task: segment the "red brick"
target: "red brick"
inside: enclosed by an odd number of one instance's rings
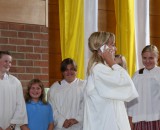
[[[31,60],[17,60],[18,67],[19,66],[33,66],[33,61]]]
[[[26,73],[41,73],[41,70],[42,69],[38,68],[33,67],[35,68],[31,67],[27,67],[26,69]]]
[[[25,31],[38,32],[40,32],[40,25],[27,25],[26,23],[25,27]]]
[[[1,50],[14,51],[16,51],[16,46],[8,45],[1,45],[0,47],[0,51]]]
[[[28,87],[27,86],[29,82],[31,79],[27,80],[21,80],[21,81],[23,88],[23,89],[25,93]]]
[[[41,60],[41,54],[26,54],[26,59],[30,59],[37,60],[35,59]]]
[[[44,81],[44,80],[48,80],[49,78],[49,76],[47,75],[34,75],[34,78],[37,78]]]
[[[9,27],[7,22],[0,22],[0,29],[8,29]]]
[[[42,73],[44,74],[48,74],[49,70],[48,68],[41,68]]]
[[[23,38],[33,38],[33,34],[28,32],[18,32],[18,37]]]
[[[35,39],[48,40],[48,34],[44,34],[36,33],[34,35],[34,39]]]
[[[44,67],[48,67],[48,61],[34,61],[34,66]]]
[[[26,41],[26,45],[39,46],[40,46],[40,40],[33,40],[27,39]]]
[[[48,48],[48,40],[41,40],[41,46],[47,46]]]
[[[0,36],[0,43],[7,44],[8,44],[8,38],[1,38]]]
[[[15,30],[20,31],[24,31],[24,24],[11,23],[9,23],[9,30]]]
[[[46,33],[48,33],[48,28],[44,26],[41,26],[41,32]]]
[[[48,62],[49,58],[49,54],[42,54],[42,60],[47,60]]]
[[[16,59],[24,59],[25,58],[25,54],[23,53],[13,52],[12,55],[13,58]]]
[[[17,32],[13,31],[9,31],[3,30],[1,32],[1,36],[6,37],[17,37]]]
[[[49,87],[49,83],[48,70],[49,72],[48,65],[49,65],[48,58],[48,28],[42,25],[34,25],[17,23],[1,22],[0,23],[0,49],[7,50],[11,52],[13,57],[12,66],[10,70],[10,73],[14,75],[22,82],[24,90],[25,91],[27,87],[28,82],[32,79],[35,78],[40,78],[45,85],[45,87]],[[30,59],[25,59],[28,58]]]
[[[23,73],[25,74],[18,74],[18,79],[21,80],[29,80],[33,79],[33,74],[27,74]]]
[[[25,73],[25,68],[23,67],[11,67],[10,72],[17,73]]]
[[[48,46],[47,48],[45,47],[35,47],[34,50],[34,52],[39,53],[48,53]]]
[[[23,39],[13,38],[9,38],[9,42],[10,44],[21,45],[25,45],[25,40]]]
[[[14,59],[14,56],[12,62],[12,67],[16,66],[17,64],[17,60]]]
[[[33,52],[33,47],[22,46],[18,46],[17,49],[18,52],[27,52],[28,53],[29,52]]]

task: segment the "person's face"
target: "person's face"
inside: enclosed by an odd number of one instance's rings
[[[75,80],[76,76],[76,71],[74,70],[74,66],[70,64],[68,66],[67,64],[67,69],[62,73],[65,80],[69,83],[70,83]]]
[[[107,44],[110,49],[112,49],[113,56],[114,55],[115,55],[117,48],[115,47],[115,43],[114,43],[112,38],[109,38],[108,40],[108,44]]]
[[[12,61],[12,57],[9,55],[2,55],[2,57],[0,59],[0,72],[3,73],[9,72],[11,65]]]
[[[32,84],[31,89],[30,87],[29,93],[33,101],[37,102],[38,100],[39,102],[39,99],[42,93],[42,90],[38,83],[34,83],[36,84]]]
[[[122,66],[122,59],[119,57],[115,57],[115,62],[120,65]]]
[[[150,70],[155,67],[156,63],[157,63],[157,59],[156,55],[152,52],[144,52],[142,55],[142,62],[146,69]]]

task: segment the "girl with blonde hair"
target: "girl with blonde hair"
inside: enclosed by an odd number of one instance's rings
[[[130,101],[136,97],[138,96],[137,92],[131,79],[126,70],[117,64],[116,63],[114,59],[115,54],[116,50],[115,43],[115,36],[113,33],[107,32],[95,32],[90,35],[88,42],[89,47],[90,51],[91,49],[92,55],[89,61],[88,66],[87,74],[88,74],[86,87],[85,94],[84,123],[83,130],[130,130],[130,127],[125,107],[124,102],[125,101]],[[104,49],[100,49],[103,47],[104,47]]]
[[[136,99],[132,101],[127,104],[128,109],[128,113],[130,121],[132,128],[132,130],[160,130],[160,103],[159,105],[160,99],[160,67],[157,66],[158,62],[159,54],[159,52],[156,46],[154,45],[148,45],[144,47],[141,54],[142,58],[142,62],[144,66],[145,67],[141,69],[137,71],[136,71],[132,79],[133,79],[133,82],[140,96]]]

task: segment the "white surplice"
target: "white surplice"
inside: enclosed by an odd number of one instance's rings
[[[22,87],[20,81],[15,77],[11,75],[9,75],[6,79],[2,80],[0,80],[0,105],[1,103],[0,110],[0,126],[2,129],[6,129],[10,124],[16,124],[16,126],[15,130],[20,130],[19,126],[25,124],[27,124],[27,117],[25,101],[24,100]]]
[[[147,121],[153,121],[160,120],[160,67],[157,67],[157,66],[150,70],[145,69],[143,70],[143,74],[139,74],[139,71],[136,72],[133,77],[133,81],[137,90],[139,94],[139,96],[138,98],[131,101],[132,102],[127,103],[128,111],[128,115],[132,117],[132,121],[134,122]]]
[[[51,87],[49,90],[48,95],[48,100],[50,103],[53,109],[54,116],[55,122],[55,126],[54,130],[82,130],[83,123],[84,97],[84,92],[83,94],[85,84],[86,82],[77,78],[73,81],[74,82],[69,83],[64,80],[63,80],[59,83],[60,82],[55,82]],[[67,129],[63,127],[63,124],[66,119],[71,119],[69,118],[73,118],[80,122],[68,128]]]
[[[138,96],[138,94],[130,77],[127,72],[123,68],[116,64],[112,66],[112,68],[108,67],[108,66],[101,63],[99,63],[92,67],[91,74],[88,76],[85,94],[85,98],[84,119],[84,123],[83,130],[130,130],[130,127],[124,103],[124,101],[129,101],[133,99]]]

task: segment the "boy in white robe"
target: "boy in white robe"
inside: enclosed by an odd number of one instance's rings
[[[27,116],[25,104],[22,87],[20,82],[17,78],[12,75],[9,74],[9,70],[11,66],[12,58],[12,57],[8,51],[0,51],[0,105],[1,103],[0,112],[0,130],[20,130],[20,125],[22,129],[23,124],[27,124]],[[24,128],[23,130],[25,130]]]

